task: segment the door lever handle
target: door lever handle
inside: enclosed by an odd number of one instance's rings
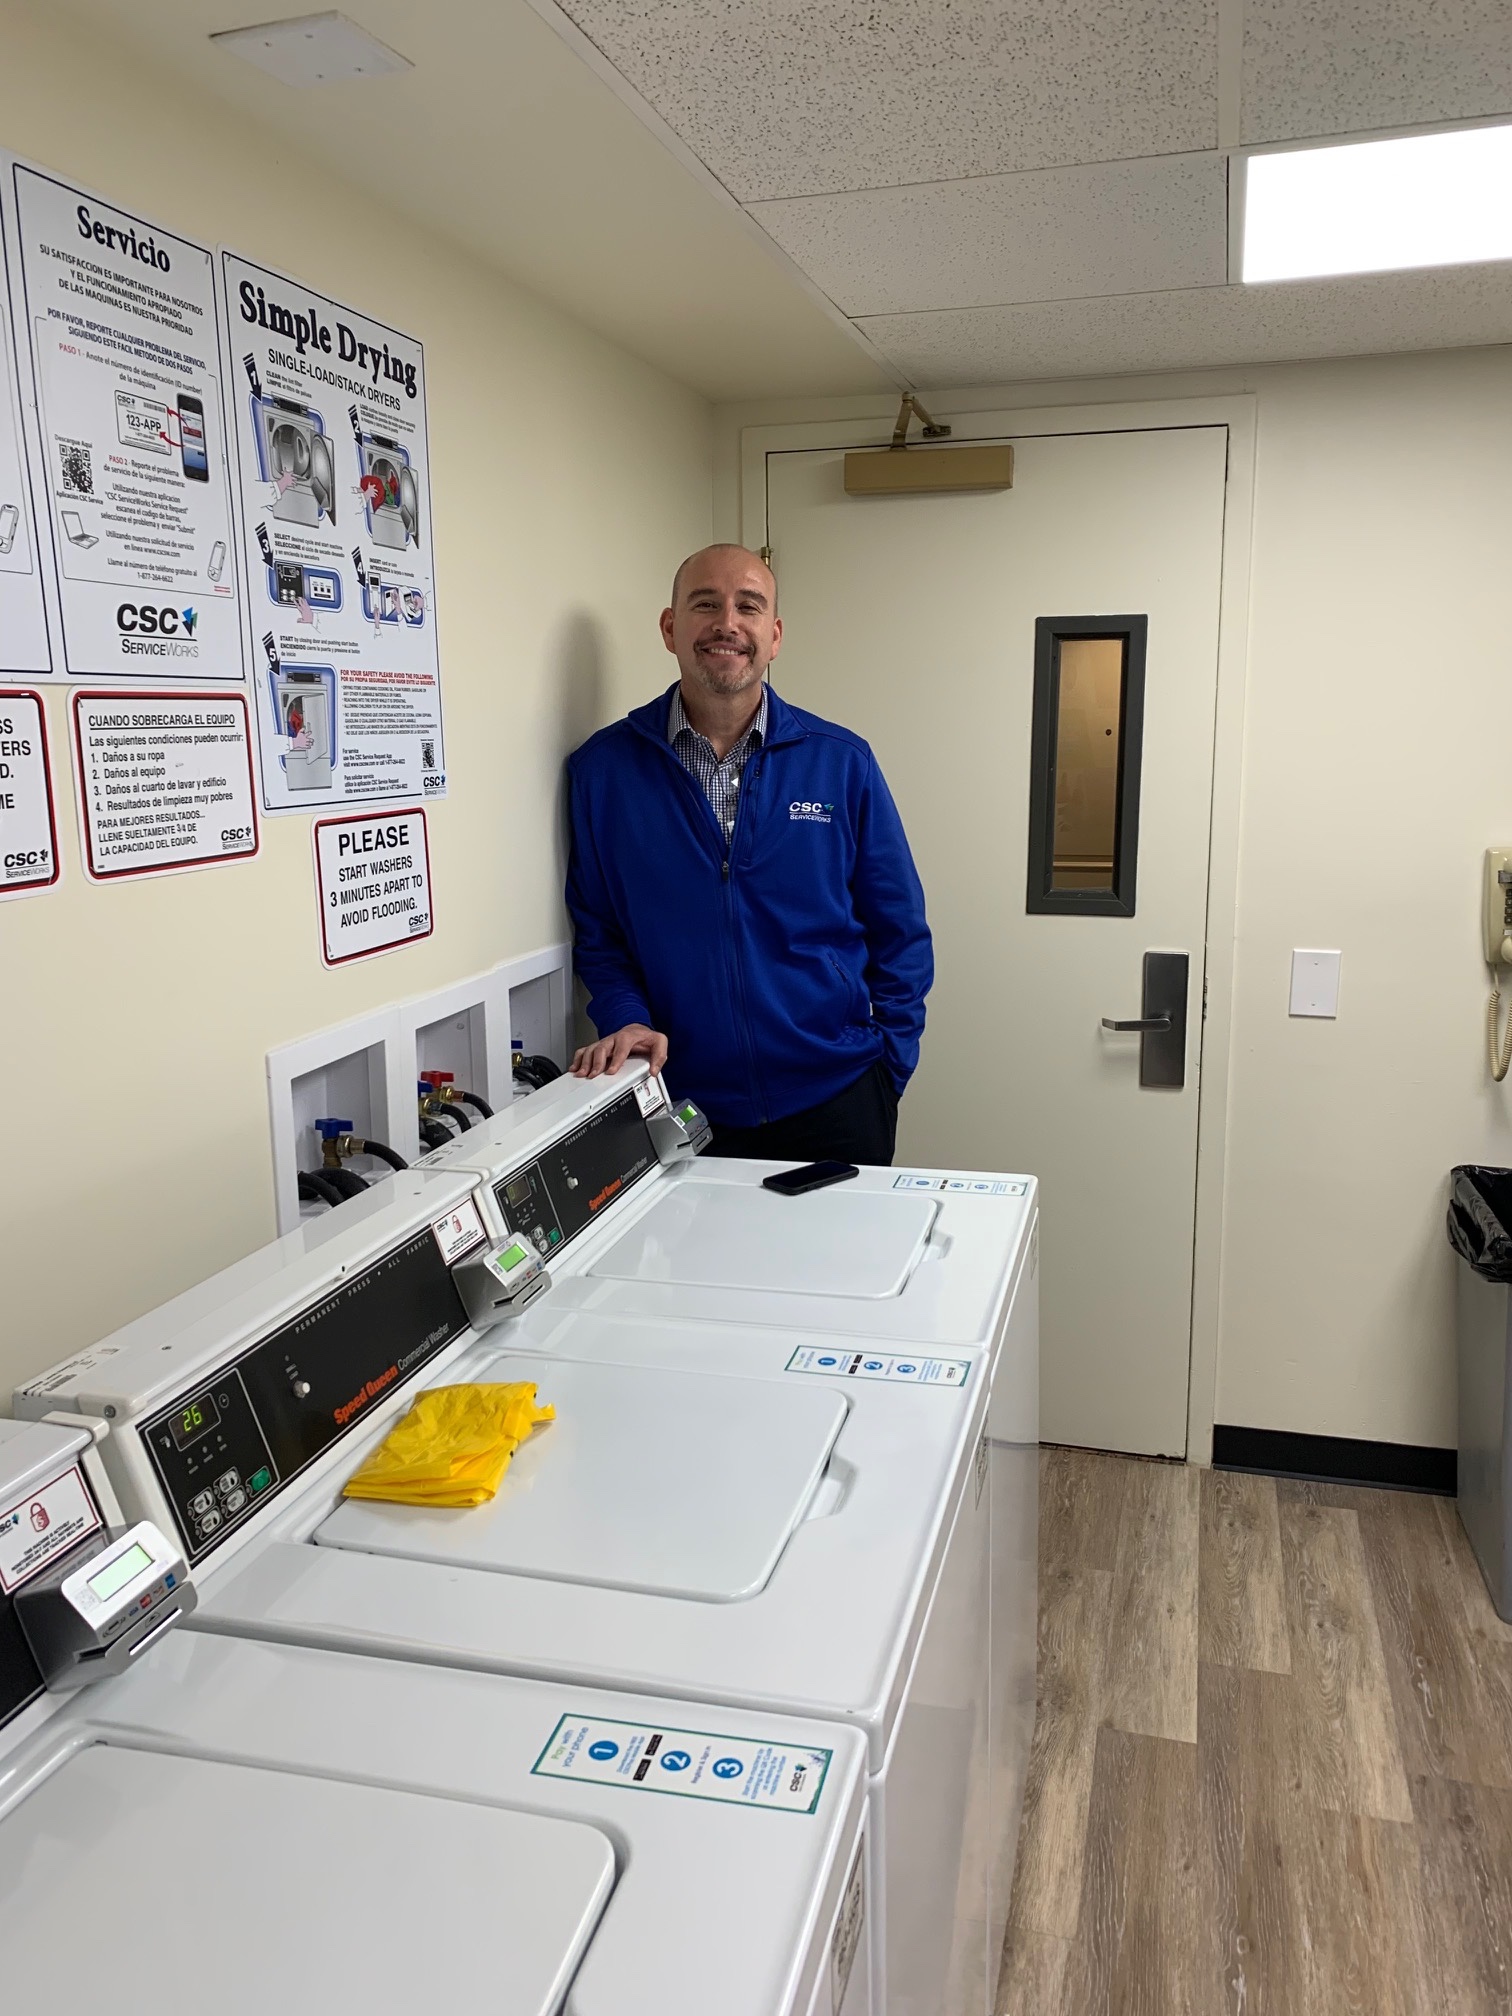
[[[1101,1025],[1104,1029],[1121,1032],[1144,1032],[1167,1033],[1173,1028],[1173,1020],[1168,1014],[1151,1017],[1132,1019],[1120,1019],[1102,1018]]]

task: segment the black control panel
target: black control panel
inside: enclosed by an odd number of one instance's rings
[[[657,1165],[657,1158],[634,1089],[554,1144],[537,1160],[505,1177],[494,1189],[508,1229],[531,1239],[542,1254],[549,1257],[595,1220],[599,1213]]]
[[[191,1566],[201,1560],[235,1528],[362,1420],[376,1402],[405,1382],[468,1328],[468,1320],[434,1235],[427,1228],[230,1362],[201,1387],[145,1423],[141,1437],[177,1522]]]

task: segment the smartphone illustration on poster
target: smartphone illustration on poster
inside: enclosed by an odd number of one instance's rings
[[[7,555],[12,551],[19,521],[19,510],[15,504],[6,504],[0,507],[0,555]]]
[[[213,581],[220,581],[226,557],[226,541],[216,540],[212,548],[207,568],[208,577]]]
[[[183,475],[190,480],[208,482],[209,470],[206,443],[203,402],[195,395],[181,392],[178,397]]]

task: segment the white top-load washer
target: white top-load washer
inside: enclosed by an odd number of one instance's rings
[[[828,1717],[860,1724],[871,1744],[874,2007],[898,2012],[984,2009],[998,1951],[993,1849],[1011,1859],[1017,1788],[994,1761],[987,1641],[1002,1612],[990,1586],[987,1475],[981,1455],[991,1353],[835,1355],[823,1333],[674,1322],[643,1324],[569,1308],[558,1325],[547,1301],[479,1344],[468,1331],[445,1267],[464,1253],[458,1222],[494,1203],[467,1197],[472,1174],[431,1167],[334,1215],[320,1251],[295,1250],[271,1279],[255,1260],[170,1305],[17,1394],[18,1409],[65,1406],[114,1418],[114,1471],[131,1506],[151,1506],[182,1535],[204,1589],[197,1624],[221,1631]],[[469,1513],[336,1502],[340,1483],[423,1375],[428,1379],[532,1377],[560,1418],[522,1451],[495,1504]],[[654,1191],[688,1179],[659,1169],[644,1123],[661,1095],[640,1070],[624,1086],[575,1087],[516,1112],[524,1146],[555,1160],[563,1205],[540,1235],[553,1275],[590,1257]]]
[[[637,1183],[632,1202],[602,1195],[609,1172],[588,1199],[602,1226],[583,1226],[582,1190],[568,1187],[592,1137],[626,1132],[629,1096],[665,1139],[675,1115],[664,1103],[664,1087],[635,1062],[611,1078],[557,1081],[424,1159],[425,1166],[481,1175],[480,1204],[547,1254],[555,1288],[550,1304],[517,1319],[521,1337],[575,1351],[566,1310],[656,1327],[667,1335],[696,1325],[692,1363],[719,1364],[729,1325],[768,1325],[830,1338],[810,1369],[856,1380],[927,1383],[959,1356],[982,1354],[991,1391],[986,1427],[992,1559],[990,1733],[994,1810],[1019,1813],[1034,1723],[1038,1569],[1039,1311],[1037,1182],[1032,1176],[976,1171],[865,1167],[851,1180],[795,1198],[772,1194],[761,1180],[784,1164],[683,1156]],[[1017,1824],[996,1836],[989,1893],[989,1943],[994,1957],[1001,1952],[1012,1885]]]
[[[0,1944],[8,2006],[74,2014],[108,2001],[129,2016],[258,2016],[480,2008],[505,2016],[861,2016],[868,2004],[863,1833],[866,1773],[862,1738],[843,1728],[730,1710],[700,1715],[659,1700],[177,1631],[150,1645],[126,1673],[64,1695],[46,1693],[15,1608],[27,1585],[98,1547],[111,1493],[86,1430],[43,1423],[0,1437]]]

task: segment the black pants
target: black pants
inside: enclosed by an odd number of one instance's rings
[[[725,1157],[805,1162],[832,1159],[867,1165],[890,1166],[894,1155],[899,1096],[885,1067],[879,1060],[841,1093],[813,1108],[758,1126],[740,1129],[715,1125],[708,1154]]]

